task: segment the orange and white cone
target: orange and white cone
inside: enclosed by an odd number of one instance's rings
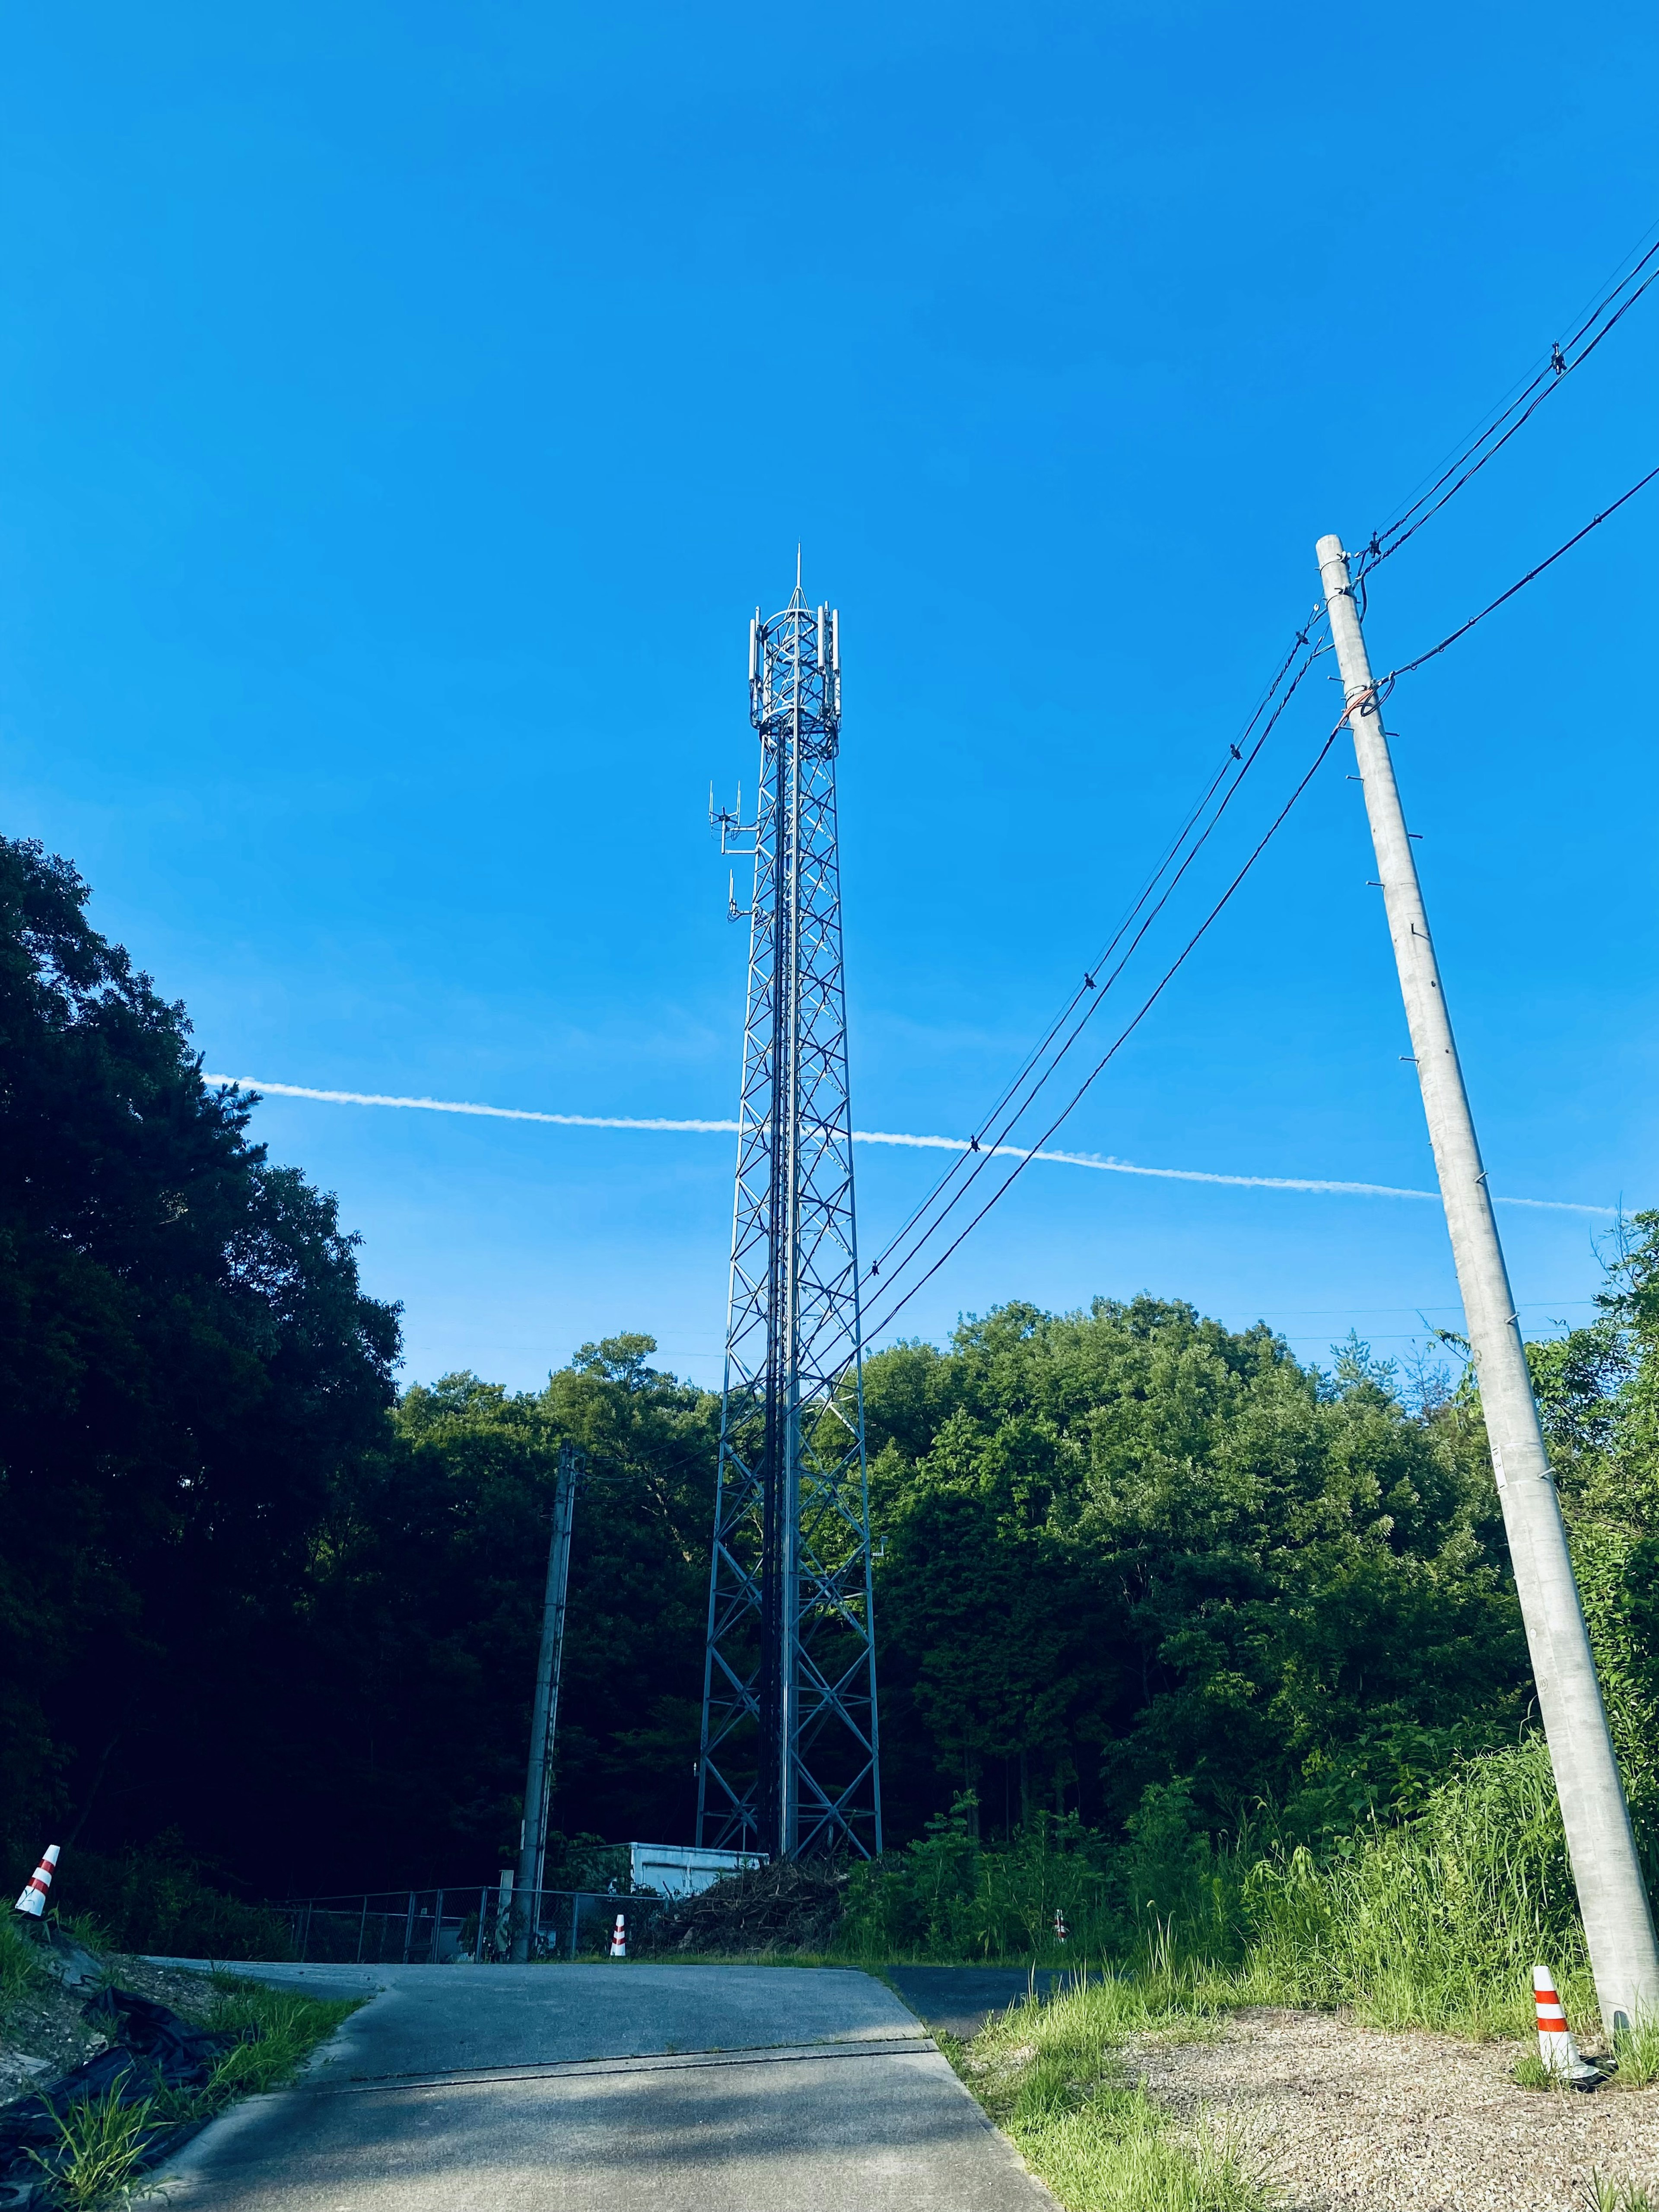
[[[625,1959],[627,1955],[626,1929],[624,1916],[619,1912],[616,1917],[610,1950],[610,1957]]]
[[[43,1916],[46,1897],[60,1854],[60,1846],[53,1844],[47,1848],[35,1872],[16,1901],[15,1911],[38,1918]]]
[[[1599,2069],[1583,2059],[1569,2029],[1563,2005],[1555,1987],[1553,1972],[1542,1965],[1534,1966],[1534,2000],[1540,2059],[1547,2070],[1571,2083],[1589,2085],[1603,2078]]]

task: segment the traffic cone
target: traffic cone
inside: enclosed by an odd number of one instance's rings
[[[60,1847],[54,1844],[47,1848],[33,1875],[16,1901],[15,1911],[39,1919],[43,1915],[46,1896],[60,1853]]]
[[[1601,2070],[1583,2059],[1567,2025],[1565,2010],[1555,1987],[1552,1971],[1541,1965],[1535,1965],[1534,1972],[1534,2000],[1540,2059],[1547,2070],[1575,2086],[1589,2087],[1603,2079]]]
[[[625,1959],[627,1955],[627,1943],[624,1916],[619,1912],[616,1917],[610,1950],[610,1956],[614,1959],[619,1958]]]

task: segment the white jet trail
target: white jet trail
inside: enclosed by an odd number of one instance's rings
[[[570,1127],[705,1133],[736,1133],[739,1125],[733,1120],[586,1115],[513,1109],[470,1103],[322,1089],[208,1073],[203,1079],[210,1084],[233,1084],[262,1093],[335,1103],[416,1109]],[[990,1155],[1075,1166],[1109,1173],[1220,1185],[1322,1194],[1400,1198],[1438,1202],[1439,1193],[1368,1182],[1228,1174],[1212,1171],[1141,1166],[1110,1157],[1000,1146],[982,1148]],[[855,1143],[962,1152],[968,1141],[957,1137],[856,1130],[852,1133]],[[1616,1218],[1616,1208],[1573,1202],[1497,1196],[1494,1202],[1503,1205]]]

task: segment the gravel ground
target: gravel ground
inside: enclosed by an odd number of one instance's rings
[[[1443,2036],[1365,2029],[1333,2016],[1261,2008],[1230,2018],[1212,2040],[1183,2043],[1148,2035],[1133,2039],[1123,2055],[1148,2092],[1190,2119],[1202,2108],[1259,2151],[1291,2212],[1584,2212],[1584,2188],[1593,2169],[1610,2181],[1659,2182],[1659,2091],[1524,2091],[1507,2078],[1520,2044],[1465,2045]]]
[[[0,2026],[0,2106],[48,2084],[106,2046],[107,2039],[82,2016],[86,1995],[50,1984],[10,2004]],[[118,1986],[166,2004],[188,2017],[200,2016],[212,1998],[211,1986],[202,1975],[153,1966],[141,1959],[111,1954],[104,1960]]]

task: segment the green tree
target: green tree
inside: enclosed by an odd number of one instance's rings
[[[1390,1373],[1356,1344],[1342,1348],[1332,1378],[1299,1365],[1265,1327],[1231,1333],[1182,1304],[1144,1297],[1057,1317],[1018,1304],[964,1326],[944,1355],[904,1346],[869,1363],[874,1510],[885,1545],[877,1589],[880,1637],[897,1832],[914,1833],[945,1790],[975,1784],[990,1820],[1036,1800],[1120,1825],[1151,1786],[1187,1779],[1204,1818],[1229,1825],[1255,1799],[1271,1799],[1299,1832],[1345,1829],[1364,1805],[1410,1800],[1460,1751],[1503,1739],[1524,1709],[1526,1668],[1513,1600],[1493,1545],[1490,1500],[1466,1458],[1397,1401]],[[927,1797],[915,1784],[931,1763],[939,1780]]]
[[[332,1875],[307,1877],[304,1888],[483,1881],[515,1857],[559,1443],[576,1442],[589,1463],[575,1517],[553,1808],[555,1825],[617,1840],[689,1837],[693,1810],[718,1401],[647,1366],[654,1340],[628,1334],[584,1346],[540,1393],[512,1393],[465,1373],[404,1392],[380,1450],[361,1462],[317,1547],[312,1604],[296,1626],[286,1672],[300,1689],[280,1756],[307,1812],[301,1827],[327,1832]]]
[[[396,1310],[364,1297],[334,1202],[246,1139],[250,1099],[204,1085],[185,1016],[87,921],[88,888],[70,866],[32,843],[0,841],[0,1832],[26,1854],[45,1832],[145,1836],[178,1824],[216,1849],[240,1837],[262,1784],[246,1703],[263,1638],[301,1601],[314,1530],[341,1476],[382,1434],[398,1346]]]

